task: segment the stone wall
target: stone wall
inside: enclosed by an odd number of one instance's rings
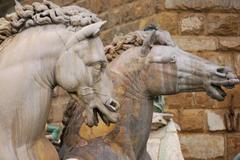
[[[59,5],[76,4],[91,10],[98,14],[103,19],[108,21],[101,35],[105,44],[109,43],[115,35],[124,34],[138,29],[142,29],[147,25],[153,23],[170,32],[180,47],[195,54],[208,59],[221,65],[227,65],[234,68],[240,76],[240,54],[238,54],[240,50],[240,0],[55,0]],[[240,110],[240,87],[230,91],[227,89],[228,95],[224,102],[218,102],[207,97],[205,93],[188,93],[171,96],[166,96],[167,111],[174,113],[176,122],[180,125],[181,129],[180,138],[184,156],[186,160],[232,160],[234,156],[240,151],[240,132],[227,132],[224,120],[224,115],[231,105]],[[67,98],[61,90],[57,89],[53,105],[53,109],[50,120],[61,121],[61,116],[62,108],[66,103]],[[29,4],[32,0],[25,0]]]

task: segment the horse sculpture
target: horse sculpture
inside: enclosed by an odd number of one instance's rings
[[[84,115],[87,125],[94,126],[94,114],[93,110],[97,110],[112,122],[116,122],[118,118],[118,114],[114,113],[118,107],[118,103],[112,99],[112,84],[106,73],[106,66],[107,60],[104,54],[104,47],[98,35],[101,27],[104,23],[96,15],[85,9],[75,6],[60,7],[46,0],[42,3],[35,2],[31,5],[22,6],[19,2],[16,1],[15,12],[0,19],[0,91],[0,109],[0,160],[59,160],[56,150],[44,136],[44,129],[48,115],[53,88],[58,85],[62,87],[72,95],[77,100],[81,99],[85,107]]]
[[[154,31],[138,31],[130,33],[125,36],[115,39],[110,47],[107,47],[107,57],[111,60],[116,57],[110,64],[111,77],[113,82],[116,98],[120,103],[120,122],[106,126],[102,122],[96,127],[88,129],[84,123],[84,119],[81,115],[84,108],[73,101],[70,101],[65,116],[64,122],[66,126],[64,133],[62,137],[63,142],[60,151],[60,156],[62,159],[87,160],[149,160],[151,159],[146,150],[146,144],[148,139],[152,120],[153,106],[153,96],[175,94],[181,92],[204,91],[211,97],[218,100],[223,100],[226,95],[221,86],[231,88],[235,84],[240,82],[228,67],[219,66],[201,58],[186,52],[177,47],[171,38],[168,32],[160,30]],[[107,119],[103,118],[108,123]]]

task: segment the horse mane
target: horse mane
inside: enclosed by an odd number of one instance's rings
[[[94,23],[101,21],[101,19],[97,17],[97,15],[84,8],[77,6],[69,6],[61,7],[47,0],[43,0],[43,3],[35,2],[30,5],[26,5],[22,6],[17,0],[15,0],[16,5],[15,6],[15,12],[7,15],[3,18],[0,18],[0,44],[6,39],[11,36],[31,27],[36,26],[51,24],[63,24],[67,26],[71,26],[78,29],[88,25]]]
[[[153,45],[162,45],[175,46],[175,42],[172,39],[169,33],[169,32],[163,30],[153,25],[148,25],[144,30],[140,30],[128,33],[129,34],[114,37],[113,41],[108,45],[105,47],[105,53],[108,60],[110,62],[127,50],[134,47],[142,46],[144,45],[144,41],[151,35],[154,30],[156,33],[154,40]]]

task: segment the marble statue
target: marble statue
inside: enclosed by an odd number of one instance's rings
[[[109,122],[116,122],[118,118],[117,110],[120,104],[112,98],[113,91],[112,84],[106,71],[107,60],[104,53],[104,48],[101,40],[98,35],[102,26],[105,22],[98,18],[96,15],[85,9],[77,6],[72,6],[60,7],[49,1],[44,0],[43,3],[35,2],[31,5],[23,6],[16,0],[15,12],[0,19],[0,110],[0,160],[59,160],[58,155],[55,149],[48,140],[44,137],[44,129],[48,115],[53,88],[58,85],[65,89],[75,99],[85,106],[84,113],[85,121],[88,126],[96,125],[94,110],[98,110]]]
[[[152,160],[146,150],[146,145],[149,135],[152,120],[153,108],[153,97],[160,95],[170,95],[182,92],[194,92],[204,91],[211,97],[217,100],[222,101],[226,95],[222,87],[231,88],[239,82],[236,76],[230,68],[217,65],[211,62],[191,54],[179,48],[174,42],[168,32],[158,29],[149,31],[137,31],[115,38],[111,45],[106,47],[107,58],[112,61],[109,67],[116,97],[121,106],[119,110],[120,116],[120,121],[113,125],[102,115],[104,121],[108,126],[101,122],[96,127],[90,128],[86,127],[82,114],[84,107],[71,100],[65,113],[64,123],[66,126],[62,138],[62,146],[60,150],[60,157],[64,160],[70,159],[79,160]]]

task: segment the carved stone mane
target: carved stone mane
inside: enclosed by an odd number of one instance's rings
[[[4,18],[0,18],[0,44],[7,38],[28,28],[33,26],[37,26],[51,24],[63,24],[67,26],[72,26],[76,30],[83,27],[96,22],[101,21],[95,14],[84,8],[77,6],[71,6],[61,7],[47,0],[43,0],[43,3],[35,2],[31,5],[27,5],[23,6],[16,0],[15,1],[16,5],[15,6],[15,10],[16,12],[9,14]]]
[[[137,31],[131,32],[123,36],[120,36],[114,37],[113,41],[109,45],[105,47],[105,53],[107,58],[110,62],[119,55],[125,51],[133,47],[143,46],[145,43],[143,42],[147,40],[147,38],[154,32],[151,30],[148,31]],[[157,28],[153,30],[155,31],[155,33],[154,37],[154,41],[152,43],[155,45],[162,45],[175,46],[175,42],[172,39],[169,33],[169,32]]]

